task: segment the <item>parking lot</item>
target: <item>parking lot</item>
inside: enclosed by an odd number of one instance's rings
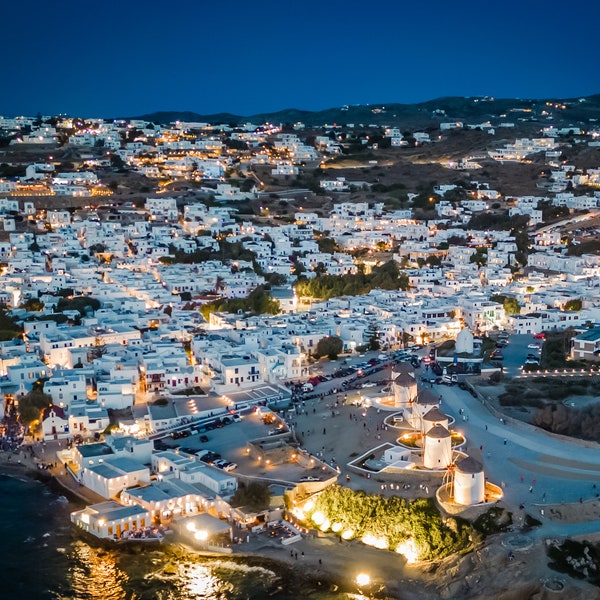
[[[278,418],[273,424],[264,424],[259,412],[249,412],[243,415],[240,422],[234,422],[219,428],[207,431],[194,432],[184,437],[173,439],[169,436],[162,438],[161,442],[170,448],[178,448],[183,452],[195,453],[201,450],[208,450],[219,455],[226,461],[237,464],[237,468],[230,472],[290,482],[297,482],[304,478],[321,479],[324,475],[318,461],[314,461],[314,466],[302,467],[294,461],[281,464],[272,464],[266,461],[260,463],[248,456],[247,449],[248,442],[260,438],[264,438],[276,440],[276,436],[269,436],[270,432],[279,431],[278,427],[282,427],[282,421]],[[209,439],[205,443],[200,440],[205,436]]]
[[[513,377],[521,372],[520,367],[526,363],[528,353],[541,358],[541,348],[544,340],[539,339],[535,339],[533,335],[528,334],[522,335],[510,335],[508,339],[508,343],[502,350],[503,359],[497,362],[502,365],[506,375]],[[529,348],[534,344],[540,348]]]

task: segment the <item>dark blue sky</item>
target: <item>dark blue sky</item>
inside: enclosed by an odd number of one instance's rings
[[[244,115],[290,108],[317,110],[345,104],[416,102],[449,95],[535,98],[546,97],[576,97],[600,92],[600,38],[594,30],[600,20],[599,1],[507,0],[501,2],[458,0],[454,2],[401,0],[307,0],[289,3],[282,0],[231,1],[182,0],[99,0],[95,2],[30,0],[3,4],[0,15],[3,26],[0,115],[65,113],[82,116],[133,116],[160,110],[192,110],[203,114],[229,112]]]

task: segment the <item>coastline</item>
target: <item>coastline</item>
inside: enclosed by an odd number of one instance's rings
[[[270,565],[287,579],[292,574],[294,584],[301,588],[303,584],[331,593],[357,593],[356,576],[360,573],[368,573],[372,582],[361,591],[372,598],[405,600],[422,600],[462,598],[481,599],[492,597],[505,600],[544,597],[544,582],[549,579],[561,579],[571,600],[600,600],[600,590],[590,584],[569,578],[548,568],[543,536],[532,536],[532,544],[527,548],[516,552],[515,560],[508,562],[506,540],[512,533],[491,536],[464,556],[455,555],[433,563],[408,564],[401,555],[367,546],[356,540],[342,542],[333,533],[311,538],[305,538],[289,547],[253,540],[232,554],[223,554],[195,549],[175,539],[163,545],[165,553],[181,560],[195,556],[209,559],[241,561],[258,566]],[[9,455],[0,452],[0,474],[11,477],[26,478],[44,483],[56,494],[65,496],[71,503],[79,505],[93,503],[98,500],[89,498],[62,466],[46,470],[39,469],[35,458],[22,452]],[[503,578],[496,577],[502,571]]]
[[[230,554],[222,554],[192,548],[178,541],[166,542],[168,552],[182,557],[186,554],[216,559],[253,562],[267,561],[278,565],[278,570],[292,572],[299,582],[308,580],[325,591],[356,592],[357,588],[354,582],[355,575],[364,571],[372,576],[372,591],[380,588],[388,590],[381,598],[400,598],[408,600],[431,597],[409,593],[408,588],[414,585],[422,587],[422,582],[410,582],[404,578],[404,568],[405,562],[401,556],[383,552],[364,545],[357,541],[340,543],[331,535],[313,539],[304,538],[293,545],[293,557],[289,547],[266,544],[261,541],[252,541],[241,551]],[[0,453],[0,474],[15,477],[24,477],[42,482],[56,493],[64,496],[73,504],[91,503],[69,474],[65,476],[62,467],[46,470],[38,469],[35,459],[22,452],[12,454],[9,460],[6,453]],[[402,596],[389,594],[391,589],[402,583]],[[69,486],[65,477],[70,478],[75,485]],[[419,573],[410,573],[410,580]],[[394,574],[393,579],[388,578],[390,574]]]

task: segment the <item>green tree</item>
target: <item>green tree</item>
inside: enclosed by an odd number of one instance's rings
[[[323,262],[319,262],[314,268],[313,270],[316,274],[318,277],[327,273],[327,270]]]
[[[490,301],[496,302],[502,304],[505,310],[506,314],[519,314],[521,309],[518,300],[512,296],[508,296],[500,294],[497,294],[490,297]]]
[[[262,510],[268,508],[271,496],[271,493],[268,485],[258,482],[251,482],[247,484],[241,481],[237,490],[231,499],[230,504],[235,507],[245,506],[256,511]]]
[[[5,306],[0,305],[0,341],[7,341],[21,336],[23,331],[21,326],[17,325],[16,318],[10,315]]]
[[[368,349],[374,351],[380,350],[379,331],[376,322],[373,320],[371,320],[368,328],[366,331],[366,335],[368,342]]]
[[[314,356],[318,358],[324,356],[328,356],[332,360],[336,359],[343,349],[343,341],[339,337],[333,336],[328,336],[320,339],[315,349]]]
[[[332,254],[340,250],[339,246],[333,238],[324,237],[317,239],[318,248],[320,252]]]
[[[264,275],[267,282],[272,286],[284,286],[287,282],[287,278],[284,274],[276,273],[268,273]]]
[[[98,310],[101,306],[100,301],[94,298],[86,296],[77,296],[70,299],[68,298],[61,298],[56,306],[56,312],[63,312],[66,310],[77,310],[84,317],[88,308],[94,311]]]
[[[487,264],[487,247],[478,247],[474,253],[470,256],[470,262],[475,263],[479,266],[483,266]]]
[[[40,419],[41,410],[52,404],[52,397],[43,393],[41,385],[27,394],[19,400],[19,417],[22,424],[29,424]]]
[[[580,299],[572,299],[568,301],[567,301],[564,306],[564,310],[569,311],[579,312],[582,308],[582,300]]]
[[[30,298],[20,305],[30,311],[40,311],[44,308],[44,303],[39,300],[40,299],[34,298]]]
[[[425,261],[428,266],[433,267],[440,267],[442,263],[441,259],[439,256],[431,255]]]
[[[245,298],[216,300],[202,305],[200,312],[208,322],[211,313],[216,312],[224,312],[237,313],[238,311],[249,312],[255,315],[264,314],[279,314],[280,310],[280,303],[268,294],[263,286],[259,286]]]

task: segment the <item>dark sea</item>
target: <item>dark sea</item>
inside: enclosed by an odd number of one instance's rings
[[[206,599],[231,600],[262,599],[289,600],[303,598],[318,600],[340,600],[363,597],[325,590],[315,581],[302,580],[284,565],[260,559],[208,558],[167,546],[106,548],[80,538],[70,526],[69,513],[78,508],[50,490],[46,484],[30,479],[0,475],[0,600],[57,600],[61,599],[142,600],[177,600]]]

